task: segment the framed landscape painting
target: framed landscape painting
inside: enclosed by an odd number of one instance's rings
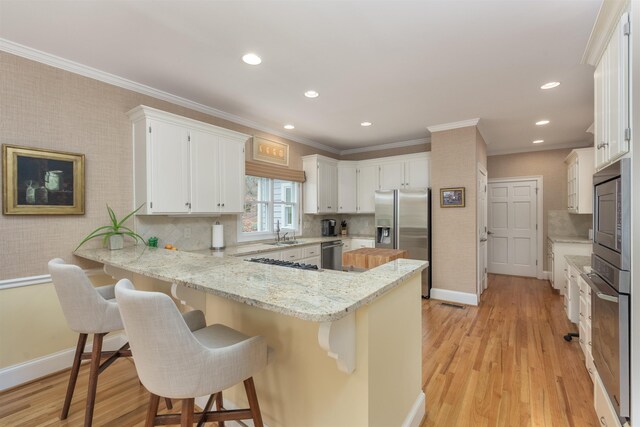
[[[3,182],[3,214],[10,215],[27,215],[84,214],[85,191],[84,176],[84,155],[80,154],[8,145],[2,145]]]
[[[444,188],[440,190],[440,205],[442,208],[461,207],[465,207],[465,187],[459,187],[457,188]]]

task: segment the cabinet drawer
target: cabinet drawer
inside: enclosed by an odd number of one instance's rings
[[[286,261],[290,261],[297,260],[301,258],[302,258],[302,248],[291,248],[293,249],[289,249],[281,251],[282,256],[280,260]]]
[[[305,258],[313,257],[315,256],[319,256],[321,251],[320,245],[313,245],[309,246],[306,246],[302,248],[302,257]]]
[[[586,331],[585,326],[581,324],[579,328],[579,343],[585,357],[585,364],[587,368],[588,366],[588,359],[590,356],[590,354],[588,350],[586,336]]]
[[[605,389],[599,377],[596,372],[594,384],[594,407],[601,426],[608,427],[620,427],[621,425],[613,407],[609,400]]]

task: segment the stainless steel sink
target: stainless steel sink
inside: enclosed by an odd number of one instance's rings
[[[277,246],[287,246],[292,245],[299,244],[303,243],[303,241],[297,240],[293,241],[289,241],[273,242],[265,243],[266,245]]]

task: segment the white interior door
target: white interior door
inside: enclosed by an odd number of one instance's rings
[[[488,271],[492,273],[533,277],[537,276],[537,193],[535,180],[510,181],[492,182],[488,183],[488,250],[489,254]]]
[[[488,240],[487,215],[487,173],[483,168],[478,168],[478,202],[477,206],[478,210],[477,214],[478,218],[477,222],[478,226],[477,234],[478,240],[478,267],[477,272],[478,276],[477,283],[477,293],[479,297],[487,287],[488,283],[487,278],[487,244]]]

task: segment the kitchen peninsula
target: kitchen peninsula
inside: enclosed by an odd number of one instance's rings
[[[327,270],[309,271],[247,262],[235,257],[172,251],[135,246],[115,251],[103,249],[81,249],[75,255],[104,264],[106,272],[117,277],[131,277],[138,288],[168,292],[170,283],[178,288],[177,297],[186,290],[194,306],[204,310],[208,323],[222,323],[248,334],[265,336],[273,352],[273,360],[264,372],[255,378],[264,419],[269,426],[358,426],[419,425],[425,410],[425,403],[421,380],[422,363],[420,273],[428,264],[423,261],[400,259],[362,273],[347,273]],[[230,389],[225,395],[228,407],[245,405],[243,390]]]

